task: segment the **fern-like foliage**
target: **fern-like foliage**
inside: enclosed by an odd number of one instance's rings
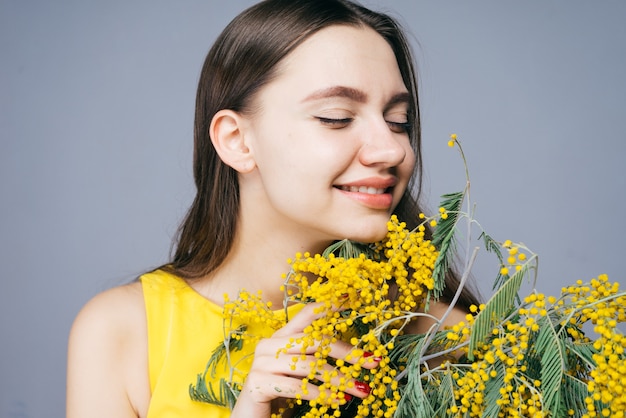
[[[237,329],[233,330],[225,340],[214,349],[209,359],[203,372],[197,375],[196,384],[189,384],[189,395],[192,400],[230,408],[233,408],[240,390],[236,385],[222,378],[219,382],[219,390],[217,394],[211,383],[207,384],[207,373],[214,380],[218,369],[217,368],[220,364],[230,370],[229,365],[225,361],[227,352],[240,351],[243,347],[243,340],[239,338],[234,338],[235,335],[241,335],[248,328],[244,325],[240,325]]]
[[[440,207],[444,208],[448,214],[447,218],[441,218],[433,233],[432,244],[436,247],[439,252],[433,271],[434,287],[432,291],[432,296],[436,300],[440,297],[445,286],[445,277],[449,270],[456,248],[454,237],[457,223],[461,213],[461,206],[465,197],[465,192],[458,192],[443,195]]]
[[[505,263],[500,243],[496,241],[489,235],[483,231],[478,238],[483,240],[484,248],[489,252],[495,254],[499,262],[498,265],[504,265]],[[506,280],[506,276],[501,273],[499,268],[496,277],[494,280],[492,290],[497,290]]]
[[[489,418],[494,418],[498,417],[501,411],[501,407],[498,401],[502,396],[501,389],[506,386],[504,382],[505,372],[505,365],[501,362],[497,362],[493,367],[496,373],[497,374],[485,383],[485,403],[486,407],[482,417]]]
[[[576,357],[573,361],[576,364],[586,364],[588,368],[595,366],[595,362],[593,359],[593,355],[598,351],[595,350],[591,341],[584,341],[582,342],[578,341],[574,342],[566,340],[566,350]],[[582,361],[578,361],[579,358]]]
[[[424,389],[422,380],[420,358],[421,353],[427,340],[427,335],[419,335],[405,340],[410,343],[405,345],[399,350],[395,350],[394,356],[398,356],[406,361],[406,382],[404,386],[401,399],[398,404],[394,417],[397,418],[426,418],[435,416],[435,413]]]
[[[583,415],[587,413],[587,407],[585,403],[585,399],[590,396],[587,383],[578,378],[565,373],[562,383],[562,395],[560,409],[562,411],[573,411],[574,413],[573,417],[578,418],[582,417]],[[596,402],[596,410],[601,410],[600,406]]]
[[[502,323],[504,318],[512,311],[515,305],[515,299],[521,286],[522,281],[530,267],[530,263],[527,263],[519,270],[510,276],[486,304],[484,309],[476,316],[470,339],[468,358],[473,361],[473,351],[477,348],[479,343],[486,341],[487,337],[491,332],[495,324]]]
[[[189,395],[192,400],[211,404],[229,408],[233,408],[239,394],[239,389],[233,386],[223,378],[219,380],[219,393],[217,394],[211,384],[207,385],[206,380],[204,375],[199,374],[198,376],[196,385],[190,385],[189,390]]]
[[[370,258],[375,258],[375,252],[370,245],[357,242],[346,239],[335,242],[326,248],[322,254],[323,257],[328,258],[332,254],[345,259],[350,258],[356,258],[363,254]]]
[[[565,352],[562,341],[559,337],[551,321],[547,317],[543,317],[539,324],[539,332],[534,347],[540,359],[541,369],[540,373],[541,377],[543,397],[543,408],[550,411],[558,412],[562,404],[561,400],[562,394],[562,382],[566,368]]]

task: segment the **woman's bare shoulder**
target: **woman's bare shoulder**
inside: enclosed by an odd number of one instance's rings
[[[85,304],[77,316],[74,324],[74,328],[79,327],[85,322],[89,325],[94,321],[100,325],[106,325],[112,322],[122,321],[121,325],[132,326],[132,320],[141,319],[138,317],[145,317],[145,313],[141,283],[137,282],[116,287],[103,291],[95,296]]]
[[[76,317],[70,333],[68,355],[68,416],[81,416],[89,410],[89,417],[100,408],[103,416],[137,417],[143,415],[149,400],[149,389],[147,367],[147,338],[145,312],[141,284],[137,282],[107,290],[97,295],[87,302]]]
[[[145,334],[145,310],[141,285],[138,281],[125,285],[109,289],[98,294],[86,303],[80,311],[74,321],[70,335],[70,342],[76,342],[77,337],[80,341],[85,340],[89,341],[93,339],[104,339],[109,343],[133,337],[142,332]]]

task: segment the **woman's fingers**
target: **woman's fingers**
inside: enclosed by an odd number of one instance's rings
[[[290,336],[295,334],[299,334],[315,320],[324,316],[326,313],[320,309],[325,305],[319,303],[311,303],[305,305],[287,324],[277,331],[272,335],[277,337]]]
[[[301,311],[271,337],[259,341],[256,348],[253,364],[242,390],[242,395],[247,401],[251,400],[255,403],[266,403],[278,398],[299,398],[305,400],[317,399],[320,395],[331,403],[342,403],[354,396],[365,398],[369,393],[370,388],[366,383],[357,381],[351,375],[343,375],[342,365],[359,364],[355,367],[372,368],[377,366],[380,359],[362,351],[343,341],[337,341],[326,344],[308,337],[303,331],[315,320],[326,315],[325,311],[320,310],[321,304],[307,304]],[[320,362],[315,354],[321,349],[325,350],[324,356],[334,360]],[[324,381],[321,388],[317,385]],[[308,381],[302,380],[309,377]]]
[[[284,326],[273,334],[271,341],[284,344],[276,348],[276,353],[281,348],[284,353],[295,354],[299,353],[306,354],[311,354],[315,352],[319,346],[320,342],[316,341],[305,348],[304,352],[302,352],[302,339],[306,336],[303,332],[312,322],[326,315],[327,309],[321,310],[324,306],[322,303],[311,303],[304,306],[300,312],[296,315]],[[359,356],[360,350],[356,350],[353,346],[345,342],[338,341],[328,345],[330,349],[329,357],[344,360],[354,364],[359,361]],[[372,368],[377,366],[379,360],[369,353],[364,353],[363,357],[367,357],[367,361],[361,365],[366,368]]]
[[[280,375],[274,375],[268,378],[267,374],[259,371],[251,370],[242,389],[241,394],[249,396],[257,402],[267,402],[280,397],[285,398],[295,398],[302,393],[302,381],[293,377]]]
[[[313,355],[291,354],[286,354],[282,353],[278,355],[274,354],[267,355],[258,352],[255,357],[253,368],[257,371],[272,374],[277,374],[303,378],[311,375],[313,369],[315,372],[312,378],[320,378],[327,376],[336,375],[340,377],[344,377],[342,373],[334,365],[326,363],[319,363],[317,358]]]
[[[290,343],[298,337],[283,337],[261,340],[258,344],[252,369],[257,374],[255,388],[265,388],[261,392],[263,396],[286,397],[293,397],[297,394],[301,395],[302,399],[314,399],[320,388],[309,382],[304,386],[309,389],[304,393],[302,386],[302,379],[308,377],[311,381],[324,382],[336,389],[327,393],[327,398],[336,400],[339,392],[343,392],[352,396],[363,398],[369,394],[370,388],[366,383],[355,380],[352,376],[343,374],[340,367],[331,363],[322,362],[313,354],[318,347],[308,347],[307,353],[303,354],[300,345]],[[365,368],[373,368],[377,366],[380,359],[358,350],[343,341],[331,344],[331,357],[336,357],[334,361],[338,364],[358,363]],[[276,382],[277,377],[288,384],[284,388]],[[274,382],[279,390],[268,390]],[[270,380],[261,381],[262,376],[271,377]],[[289,377],[293,379],[286,381],[281,377]],[[299,386],[293,386],[296,381]]]
[[[322,389],[318,386],[312,383],[308,382],[304,384],[301,379],[289,376],[275,375],[269,380],[267,374],[261,372],[251,371],[248,376],[240,394],[258,403],[265,403],[277,398],[284,398],[308,400],[320,399],[321,392],[324,392],[324,398],[333,403],[341,404],[355,396],[362,398],[366,397],[370,393],[370,389],[366,382],[355,381],[347,385],[344,391]]]
[[[275,333],[273,337],[261,340],[257,345],[255,357],[260,355],[275,356],[273,357],[287,356],[293,361],[297,356],[314,354],[319,349],[320,341],[315,341],[311,344],[303,347],[303,339],[306,335],[301,333],[296,335],[277,337]],[[381,359],[375,356],[371,353],[365,352],[343,341],[337,341],[328,345],[329,352],[328,357],[347,362],[353,364],[360,363],[362,367],[369,369],[376,367]]]

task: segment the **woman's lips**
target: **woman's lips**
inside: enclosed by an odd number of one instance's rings
[[[393,197],[391,192],[392,188],[379,188],[367,186],[340,186],[335,187],[346,196],[371,209],[382,210],[386,210],[390,209],[393,201]]]
[[[377,188],[365,186],[340,186],[339,188],[344,191],[351,192],[365,193],[368,194],[379,195],[385,193],[386,188]]]

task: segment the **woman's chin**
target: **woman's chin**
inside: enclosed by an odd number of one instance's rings
[[[349,237],[350,240],[359,242],[364,243],[373,243],[382,240],[386,235],[388,231],[386,223],[380,227],[372,227],[371,224],[368,228],[364,228]]]
[[[377,218],[361,219],[347,219],[343,222],[335,224],[335,227],[327,237],[330,238],[330,242],[339,241],[345,239],[367,244],[377,242],[384,239],[388,232],[388,224],[389,218],[381,216]]]

